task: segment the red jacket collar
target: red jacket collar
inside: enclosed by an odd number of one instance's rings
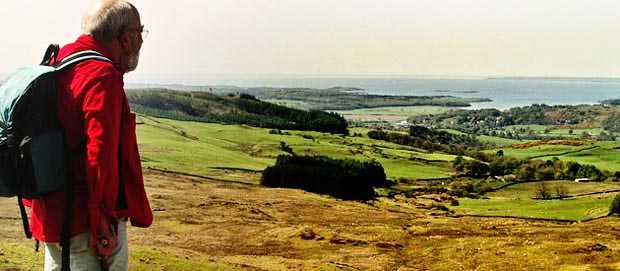
[[[91,50],[101,53],[105,57],[109,59],[113,60],[110,52],[103,44],[92,37],[88,35],[82,35],[73,43],[68,44],[61,49],[58,56],[57,60],[61,60],[67,56],[80,51]],[[117,63],[115,65],[119,70],[123,74],[127,71]]]

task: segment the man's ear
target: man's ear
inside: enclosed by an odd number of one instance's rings
[[[122,49],[127,49],[131,48],[132,44],[132,40],[131,31],[127,31],[126,29],[123,29],[119,38],[119,43]]]

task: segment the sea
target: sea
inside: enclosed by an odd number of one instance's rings
[[[484,77],[396,76],[249,76],[178,75],[173,76],[158,75],[150,78],[142,76],[130,77],[125,81],[150,85],[219,86],[255,87],[300,88],[323,88],[341,87],[358,88],[369,94],[393,95],[429,96],[446,95],[460,97],[475,97],[492,99],[492,102],[473,103],[470,109],[493,108],[504,110],[509,108],[527,106],[533,104],[564,105],[597,104],[604,100],[611,99],[620,99],[620,78],[566,77]]]

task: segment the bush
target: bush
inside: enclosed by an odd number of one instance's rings
[[[280,142],[280,149],[285,152],[291,154],[293,154],[294,153],[292,148],[285,143],[287,142]]]
[[[444,206],[446,205],[432,203],[431,205],[431,209],[436,210],[447,212],[450,211],[448,207]]]
[[[620,194],[619,194],[614,197],[614,198],[611,205],[609,215],[614,214],[620,214]]]
[[[448,194],[451,196],[460,197],[466,197],[469,193],[463,189],[459,188],[457,189],[453,189],[449,191],[448,190]]]

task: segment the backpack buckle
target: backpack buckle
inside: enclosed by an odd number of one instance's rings
[[[8,148],[13,148],[15,147],[17,142],[15,134],[12,132],[12,128],[8,128],[7,131],[7,133],[6,144]]]

